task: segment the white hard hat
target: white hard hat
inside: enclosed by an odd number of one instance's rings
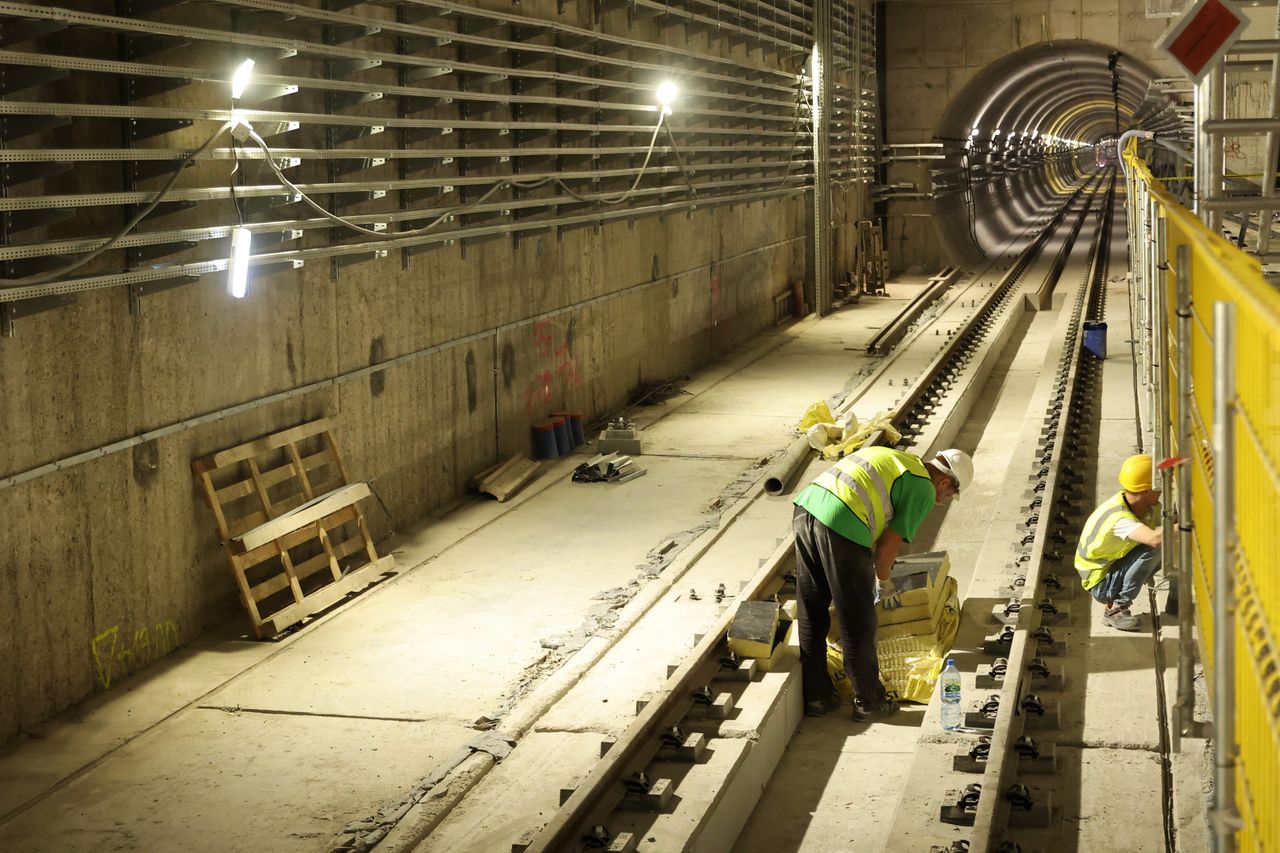
[[[942,471],[955,479],[958,485],[958,492],[963,493],[973,480],[973,461],[967,452],[957,449],[947,449],[938,453],[933,462]]]

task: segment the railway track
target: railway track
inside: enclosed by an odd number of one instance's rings
[[[798,719],[798,671],[761,673],[759,663],[733,658],[724,641],[736,608],[727,605],[680,663],[670,666],[667,680],[640,704],[633,722],[616,738],[602,739],[600,757],[584,778],[562,791],[560,809],[538,819],[511,848],[517,851],[727,849],[743,820],[722,788],[747,773],[757,792],[770,773],[734,726],[755,734],[770,728],[781,730],[783,745]],[[939,301],[939,308],[908,331],[897,329],[901,342],[840,408],[890,412],[906,446],[923,452],[949,443],[978,396],[994,357],[1009,338],[1024,305],[1044,306],[1076,240],[1101,203],[1109,213],[1115,183],[1099,176],[1083,185],[1050,217],[1024,251],[996,264],[986,276],[961,277]],[[940,849],[1001,850],[1014,801],[1008,798],[1025,746],[1021,725],[1032,679],[1022,673],[1042,673],[1036,638],[1042,630],[1046,584],[1053,589],[1055,578],[1041,567],[1064,538],[1069,515],[1054,516],[1074,480],[1060,470],[1073,412],[1090,378],[1079,358],[1076,340],[1063,341],[1056,388],[1029,476],[1026,526],[1006,609],[1012,615],[1000,641],[1005,674],[987,673],[999,688],[978,784],[960,810],[961,820],[973,826],[965,845]],[[735,596],[734,601],[788,598],[792,548],[789,536],[782,540]],[[1082,287],[1071,310],[1071,328],[1077,329],[1096,287]],[[1094,245],[1091,282],[1105,277],[1106,246]],[[706,767],[717,762],[728,764],[723,781]],[[755,501],[762,493],[758,487],[743,500]],[[982,791],[1004,791],[1004,796],[984,796]],[[1095,230],[1105,238],[1107,219]],[[1050,264],[1046,250],[1058,246]]]

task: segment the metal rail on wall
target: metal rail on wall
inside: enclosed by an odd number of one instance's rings
[[[1175,496],[1177,541],[1165,540],[1163,560],[1177,569],[1181,620],[1188,622],[1180,632],[1178,728],[1184,735],[1196,732],[1193,668],[1197,650],[1212,688],[1215,786],[1212,824],[1215,850],[1280,850],[1280,818],[1273,804],[1280,800],[1280,650],[1276,643],[1280,614],[1280,560],[1274,542],[1275,521],[1280,515],[1280,421],[1275,386],[1280,356],[1280,293],[1265,280],[1256,257],[1246,254],[1181,206],[1151,173],[1133,145],[1127,152],[1131,231],[1142,249],[1134,256],[1136,285],[1145,290],[1144,303],[1161,309],[1160,334],[1143,338],[1142,361],[1160,365],[1154,376],[1155,395],[1169,451],[1188,460],[1167,475]],[[1193,601],[1196,631],[1189,630]]]
[[[241,225],[253,233],[253,266],[261,274],[327,259],[335,276],[344,266],[400,252],[402,264],[423,247],[600,225],[612,221],[796,196],[812,186],[810,84],[805,61],[813,47],[812,8],[798,1],[673,3],[609,0],[596,4],[591,28],[552,20],[429,0],[387,2],[244,0],[116,0],[116,15],[41,4],[0,2],[0,61],[5,99],[0,106],[0,334],[13,334],[15,319],[62,305],[77,292],[128,285],[133,311],[141,310],[141,296],[226,270],[230,230]],[[864,88],[874,72],[874,19],[868,3],[837,2],[832,17],[831,181],[838,187],[865,184],[873,174],[874,114]],[[155,201],[159,181],[186,165],[173,189],[144,221],[74,277],[38,280],[74,253],[98,251],[113,235],[109,222]],[[303,200],[266,169],[268,156],[304,192],[355,225],[388,232],[389,239],[367,241],[297,207]],[[238,120],[248,122],[270,144],[270,155],[226,136],[189,157],[214,131]],[[225,86],[244,57],[256,60],[255,82],[238,103],[231,103]],[[668,78],[679,86],[680,96],[668,115],[654,100],[655,86]],[[399,241],[395,234],[439,218],[440,228]],[[603,202],[634,186],[621,206]]]

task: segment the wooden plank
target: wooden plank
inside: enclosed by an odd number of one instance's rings
[[[254,485],[251,478],[245,478],[231,483],[217,490],[216,494],[220,503],[227,504],[253,494],[254,490]],[[286,464],[258,474],[262,485],[268,489],[293,477],[294,473],[290,465]]]
[[[259,610],[242,568],[238,565],[235,556],[224,543],[224,549],[230,560],[233,576],[240,594],[242,602],[248,611],[253,624],[257,625],[261,620]]]
[[[394,565],[394,557],[389,555],[352,571],[341,579],[313,593],[301,602],[285,608],[254,627],[256,635],[260,637],[274,636],[309,615],[329,607],[350,593],[370,584]]]
[[[333,424],[327,417],[254,440],[217,453],[198,461],[198,464],[207,465],[211,468],[220,468],[230,464],[251,458],[331,429]]]
[[[538,462],[519,455],[509,460],[510,464],[505,471],[496,474],[484,482],[480,484],[480,490],[492,495],[500,502],[507,500],[535,476],[540,467]]]
[[[307,526],[242,554],[233,554],[242,565],[249,567],[256,565],[278,554],[280,549],[292,549],[316,537],[316,527]],[[322,519],[320,524],[327,529],[331,530],[356,520],[356,508],[351,506],[342,509]]]
[[[221,540],[226,540],[230,536],[228,523],[216,495],[209,472],[201,471],[198,476],[205,493],[205,499],[214,514],[216,526]]]
[[[283,572],[250,588],[250,592],[254,599],[259,602],[290,586],[291,578]],[[294,570],[299,577],[304,576]]]
[[[328,449],[339,472],[340,478],[344,483],[350,482],[350,477],[338,448],[336,440],[331,430],[326,430],[323,437]]]
[[[306,503],[278,517],[270,520],[234,538],[245,551],[249,551],[287,535],[355,503],[359,500],[370,495],[368,484],[363,482],[348,485]]]
[[[329,565],[330,554],[326,551],[312,557],[294,567],[295,572],[299,578],[306,578]],[[352,537],[333,546],[332,553],[335,558],[340,560],[364,548],[364,540],[359,537]]]
[[[266,513],[259,509],[248,515],[230,521],[226,533],[227,539],[232,540],[246,532],[270,520]]]
[[[286,448],[290,458],[293,475],[299,480],[306,500],[310,500],[316,497],[304,463],[301,458],[296,444],[290,443]]]

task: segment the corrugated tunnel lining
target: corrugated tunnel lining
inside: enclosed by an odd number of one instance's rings
[[[953,170],[977,162],[1010,160],[1011,174],[981,183],[958,178],[968,191],[939,189],[937,177],[931,212],[941,243],[954,264],[975,264],[991,254],[1026,225],[1032,211],[1042,208],[1067,182],[1093,167],[1093,150],[1087,147],[1054,163],[1026,166],[1027,137],[1040,142],[1047,138],[1074,140],[1092,144],[1116,133],[1117,100],[1121,133],[1142,118],[1148,83],[1159,75],[1149,66],[1106,45],[1084,39],[1042,43],[1004,56],[981,70],[949,104],[936,130],[935,140],[944,143],[948,156],[941,168]]]

